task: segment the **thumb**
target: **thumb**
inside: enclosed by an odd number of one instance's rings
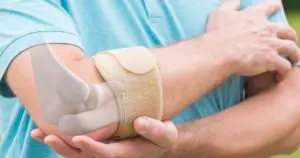
[[[221,5],[220,8],[220,9],[225,10],[239,10],[240,8],[240,0],[223,0]]]
[[[150,141],[151,142],[159,146],[159,147],[168,148],[169,148],[177,141],[178,137],[178,132],[176,126],[170,121],[164,122],[164,123],[160,121],[145,117],[142,117],[135,120],[134,125],[135,130],[143,137]]]

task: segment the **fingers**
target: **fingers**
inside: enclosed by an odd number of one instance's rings
[[[286,24],[272,23],[269,31],[275,31],[278,38],[282,39],[286,39],[291,40],[296,42],[297,40],[297,35],[296,31],[293,28]],[[272,30],[273,29],[275,30]]]
[[[277,36],[279,39],[272,41],[274,48],[276,48],[278,53],[282,56],[287,57],[290,61],[290,62],[286,59],[275,54],[273,58],[274,62],[274,67],[279,74],[279,78],[283,78],[287,72],[291,69],[292,65],[292,64],[297,63],[300,59],[300,51],[295,42],[297,39],[297,35],[295,31],[289,26],[285,24],[272,24],[272,28],[274,28],[274,30],[269,30],[271,31],[275,31]]]
[[[272,42],[277,50],[278,54],[276,53],[274,53],[271,59],[272,64],[275,71],[276,70],[279,74],[279,78],[283,78],[288,72],[292,67],[293,64],[297,63],[300,59],[300,51],[295,42],[289,40],[285,40],[279,39]],[[283,58],[285,57],[289,58],[287,59]]]
[[[292,41],[288,40],[282,40],[280,39],[275,42],[276,46],[279,49],[277,49],[280,55],[282,55],[288,57],[289,59],[293,64],[298,62],[300,59],[300,51],[296,43]]]
[[[174,124],[171,122],[166,122],[164,123],[160,121],[149,118],[143,117],[142,118],[138,118],[134,123],[134,127],[137,132],[142,136],[155,144],[161,147],[163,147],[167,148],[173,145],[175,141],[176,141],[178,137],[178,133],[176,128]]]
[[[114,123],[118,123],[119,121],[118,113],[118,109],[116,101],[115,102],[114,100],[109,103],[96,109],[78,114],[74,115],[66,115],[60,119],[59,124],[59,130],[64,134],[73,136],[76,135],[81,135],[89,133],[94,131],[99,128],[101,128]]]
[[[281,79],[279,80],[283,79],[292,67],[292,64],[286,59],[276,54],[275,54],[273,59],[274,61],[273,60],[274,66],[274,68],[277,72],[279,76],[277,76],[277,79]]]
[[[44,139],[47,135],[41,130],[39,129],[35,129],[31,132],[31,136],[32,138],[37,140],[41,142],[42,143],[44,143]]]
[[[254,9],[260,11],[261,11],[268,17],[274,14],[279,11],[282,7],[282,5],[280,1],[276,0],[266,0],[254,6],[248,8],[247,10],[250,9]]]
[[[96,157],[105,158],[117,158],[115,157],[130,158],[145,157],[145,153],[149,157],[158,157],[156,156],[150,156],[148,155],[154,154],[158,154],[157,150],[161,149],[155,145],[144,139],[138,138],[131,139],[125,140],[118,142],[109,144],[105,144],[101,142],[94,141],[94,140],[86,136],[77,136],[72,139],[73,143],[77,145],[81,150],[92,155]]]
[[[70,146],[61,139],[59,137],[52,135],[47,136],[43,131],[39,129],[36,129],[31,132],[31,137],[41,142],[46,144],[50,147],[56,152],[61,155],[66,157],[79,158],[87,158],[91,157],[89,154],[83,153],[80,151]]]
[[[68,145],[59,138],[58,137],[53,135],[50,135],[46,137],[44,141],[45,143],[46,144],[50,146],[54,151],[63,156],[68,157],[79,157],[81,155],[80,151],[73,148]]]
[[[161,155],[161,153],[166,151],[171,148],[175,141],[177,141],[178,135],[177,129],[176,129],[175,125],[171,122],[162,123],[162,122],[156,120],[145,118],[140,118],[135,121],[134,125],[136,130],[146,139],[136,138],[121,141],[116,143],[106,144],[99,142],[95,141],[87,136],[75,136],[72,140],[75,145],[83,151],[92,155],[96,157],[110,158],[121,157],[127,158],[140,157],[145,157],[145,153],[149,157],[158,157],[151,154],[157,155]],[[143,122],[145,119],[147,123]]]
[[[72,139],[73,143],[77,146],[82,150],[95,156],[100,157],[106,158],[107,157],[111,157],[113,158],[115,156],[112,154],[115,154],[120,151],[118,149],[114,149],[112,146],[104,144],[100,142],[97,142],[86,136],[77,136]]]
[[[221,6],[220,5],[220,9],[225,10],[239,10],[240,8],[240,0],[223,0],[223,2]]]

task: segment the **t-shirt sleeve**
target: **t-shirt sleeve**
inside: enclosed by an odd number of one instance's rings
[[[1,0],[0,3],[0,74],[0,95],[8,97],[13,95],[4,80],[4,75],[11,61],[19,54],[25,50],[37,45],[48,43],[62,43],[75,45],[83,49],[81,41],[72,19],[66,11],[59,4],[52,0]]]

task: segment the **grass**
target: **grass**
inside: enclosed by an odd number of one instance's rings
[[[298,32],[298,44],[300,47],[300,40],[299,42],[300,38],[300,11],[290,11],[292,12],[288,12],[288,14],[287,14],[289,22],[294,29]],[[300,149],[299,151],[294,153],[294,154],[287,156],[278,156],[275,158],[300,158]]]

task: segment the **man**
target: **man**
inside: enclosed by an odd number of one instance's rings
[[[85,2],[66,2],[64,1],[59,5],[53,2],[48,2],[46,3],[42,2],[38,3],[34,2],[24,2],[20,1],[10,4],[10,2],[4,2],[5,9],[3,9],[3,13],[9,11],[9,14],[3,14],[6,15],[20,15],[13,9],[11,9],[11,5],[14,4],[14,8],[16,5],[19,11],[25,9],[19,18],[12,18],[12,20],[18,20],[27,22],[28,18],[42,25],[46,25],[48,27],[42,27],[43,31],[47,33],[47,40],[50,40],[50,43],[68,43],[80,46],[79,42],[77,38],[72,38],[75,36],[70,32],[76,32],[74,27],[70,27],[70,24],[66,25],[62,25],[62,19],[53,19],[50,14],[49,17],[46,16],[46,20],[52,19],[53,20],[50,25],[45,21],[44,13],[41,18],[40,15],[30,13],[30,11],[26,9],[28,4],[40,4],[30,9],[36,9],[40,11],[39,9],[45,7],[53,12],[62,16],[65,16],[65,10],[67,10],[69,14],[78,14],[74,18],[77,28],[81,34],[81,38],[86,38],[82,41],[87,45],[86,52],[95,52],[100,49],[107,49],[117,47],[121,47],[130,41],[136,45],[141,43],[134,38],[130,38],[130,34],[135,32],[124,32],[125,30],[128,31],[127,27],[131,27],[125,24],[140,24],[142,23],[130,23],[133,17],[137,18],[140,16],[129,16],[128,23],[123,23],[124,28],[120,30],[121,29],[113,29],[112,26],[118,26],[117,24],[123,20],[121,19],[114,21],[111,19],[111,21],[106,21],[106,20],[107,16],[100,16],[97,23],[94,23],[93,19],[87,18],[83,16],[90,16],[92,15],[80,14],[77,13],[84,10],[79,8],[75,9],[77,7],[82,7],[88,5],[90,10],[98,10],[99,15],[103,11],[101,15],[105,15],[109,14],[114,15],[114,11],[122,12],[125,9],[127,14],[131,10],[138,10],[142,8],[133,5],[136,3],[127,3],[123,5],[118,4],[121,2],[105,1],[99,1],[99,4],[96,5],[88,1],[86,5]],[[225,84],[219,89],[215,90],[215,92],[208,96],[204,99],[189,108],[176,118],[173,120],[178,122],[182,121],[183,122],[196,118],[202,115],[203,116],[206,114],[210,114],[221,110],[228,106],[233,105],[241,101],[242,97],[243,89],[243,79],[240,77],[234,77],[225,82]],[[174,25],[164,25],[160,23],[163,18],[159,18],[159,15],[163,13],[159,6],[161,5],[167,7],[169,3],[155,3],[158,1],[145,1],[142,6],[144,6],[146,11],[146,15],[149,19],[151,26],[148,31],[151,33],[155,33],[162,34],[162,36],[150,36],[154,37],[151,41],[152,45],[159,43],[159,45],[164,45],[173,41],[176,40],[176,37],[180,39],[193,36],[200,33],[198,31],[204,32],[205,28],[205,21],[201,21],[206,19],[200,19],[200,24],[202,24],[197,26],[201,28],[195,28],[194,25],[182,25],[182,27],[185,27],[183,33],[181,29],[176,27],[171,31],[175,34],[169,35],[168,28]],[[32,84],[24,84],[17,81],[16,82],[16,78],[21,78],[28,81],[28,83],[31,83],[31,81],[26,74],[22,74],[19,76],[18,72],[25,65],[21,62],[27,56],[22,54],[21,53],[20,57],[16,58],[11,65],[7,72],[7,81],[10,87],[14,92],[22,101],[29,112],[32,118],[43,130],[48,132],[51,134],[58,134],[56,133],[51,133],[51,126],[41,126],[44,125],[40,122],[40,116],[35,112],[32,109],[38,110],[36,106],[34,109],[34,104],[25,104],[33,100],[38,100],[35,98],[24,97],[27,95],[19,95],[25,93],[20,91],[28,89]],[[45,152],[45,158],[47,154],[50,158],[54,153],[46,151],[49,149],[42,149],[46,146],[39,146],[42,147],[37,150],[39,151],[32,151],[36,149],[27,146],[25,145],[30,145],[32,140],[28,139],[26,136],[22,136],[22,141],[27,141],[24,143],[25,147],[21,146],[18,146],[18,143],[13,143],[12,147],[9,143],[9,140],[13,140],[13,136],[9,136],[5,133],[3,146],[1,149],[5,152],[0,152],[6,154],[5,156],[9,156],[14,157],[14,156],[21,157],[34,156],[34,153]],[[91,151],[82,149],[85,152],[79,152],[75,149],[68,148],[62,151],[63,147],[57,149],[56,146],[46,141],[56,149],[58,153],[68,157],[81,156],[87,156],[108,157],[112,157],[119,152],[118,157],[137,157],[138,155],[141,157],[145,157],[145,155],[142,155],[136,151],[135,156],[131,155],[121,154],[119,153],[125,151],[124,148],[121,150],[114,150],[102,145],[107,151],[102,150],[99,147],[96,152],[92,150]],[[266,139],[264,139],[263,143],[259,143],[259,146],[256,146],[251,143],[245,143],[245,145],[254,145],[247,148],[244,146],[242,146],[244,150],[249,149],[246,151],[238,151],[242,153],[233,153],[236,148],[225,150],[220,150],[223,152],[228,152],[226,153],[214,152],[204,155],[208,153],[204,153],[203,156],[207,156],[211,154],[225,154],[225,155],[229,153],[238,156],[244,154],[257,154],[257,151],[266,146],[270,145],[270,141],[279,141],[283,137],[288,135],[294,128],[297,121],[293,120],[294,121],[289,121],[292,125],[288,126],[281,132],[272,135],[273,137]],[[4,48],[4,55],[9,54],[6,52],[12,52],[17,54],[25,50],[24,47],[32,47],[33,45],[42,44],[35,41],[35,37],[34,31],[25,29],[25,32],[28,31],[28,33],[21,37],[17,38],[13,38],[13,45],[8,44],[11,43],[8,39],[6,46],[8,45],[10,47]],[[199,121],[197,127],[206,127],[204,128],[212,129],[208,126],[220,127],[217,120],[222,119],[224,114],[228,119],[231,118],[240,119],[237,115],[249,110],[251,110],[247,108],[250,106],[242,106],[225,112],[212,118],[215,121],[208,120],[210,121],[205,122],[205,118],[203,121]],[[255,110],[266,112],[265,106],[261,106],[262,109],[259,108],[258,103],[261,103],[267,99],[272,96],[277,96],[278,91],[282,89],[281,85],[280,88],[275,88],[270,92],[265,92],[265,95],[261,95],[249,101],[242,103],[245,104],[252,104],[252,108],[257,107]],[[190,142],[195,139],[191,138],[185,140],[188,142],[183,141],[182,137],[179,135],[178,139],[181,140],[181,145],[184,144],[186,145],[180,147],[191,147],[186,149],[182,148],[179,148],[179,144],[175,146],[172,145],[172,150],[174,146],[175,147],[183,150],[176,150],[182,152],[184,156],[188,156],[197,155],[199,156],[197,152],[184,152],[186,151],[194,150],[194,149],[190,146],[194,144]],[[279,62],[282,63],[277,65],[273,64],[266,69],[275,70],[282,73],[287,71],[290,65],[286,64],[288,62]],[[172,143],[160,143],[165,139],[160,139],[156,138],[157,142],[149,137],[151,136],[139,133],[148,138],[162,147],[166,147],[168,149]],[[198,3],[198,5],[202,5],[210,9],[206,12],[202,12],[204,15],[211,12],[217,5],[210,2],[207,3],[203,2],[202,3]],[[175,152],[170,150],[165,150],[163,152],[157,151],[151,153],[156,155],[147,155],[153,157],[157,157],[160,155],[174,154]],[[227,91],[228,89],[230,92],[233,90],[237,90],[237,96],[225,96],[218,97],[218,93],[225,95],[227,94],[222,92],[223,90]],[[102,25],[98,27],[94,26],[95,30],[91,29],[87,29],[90,31],[84,32],[80,31],[86,30],[80,27],[87,26],[83,24],[90,24],[88,23]],[[217,139],[222,142],[214,141],[209,141],[212,143],[216,143],[217,146],[222,145],[224,139],[228,139],[233,138],[229,135],[225,135],[223,139]],[[243,130],[245,126],[238,126],[233,123],[240,123],[235,120],[225,120],[223,121],[228,121],[228,123],[232,123],[235,128],[236,126],[238,130]],[[262,156],[272,154],[274,154],[275,149],[272,147],[272,151],[258,152],[258,154],[262,154]],[[199,11],[196,4],[190,7],[192,8],[188,8],[189,13],[191,13]],[[288,114],[278,120],[277,123],[285,124],[281,120],[286,120],[285,117],[295,115],[289,115],[290,110],[285,110]],[[174,7],[182,7],[188,4],[191,4],[184,2],[179,2],[177,3],[173,3]],[[141,141],[141,139],[137,139],[134,143],[141,143],[140,148],[146,147],[147,142]],[[219,131],[216,134],[224,132],[224,134],[228,134],[226,130],[230,126],[225,126],[222,130],[215,128],[213,128]],[[183,18],[182,19],[194,21],[194,19],[187,18],[185,14],[178,14],[178,18]],[[66,55],[71,55],[79,49],[71,49],[69,53],[63,54],[59,54],[63,56]],[[97,7],[107,5],[117,7],[116,9],[112,9],[109,7],[104,7],[100,9],[97,9]],[[96,41],[96,39],[100,40],[103,45],[99,46],[98,42],[93,44],[95,46],[87,46]],[[182,134],[186,130],[191,128],[196,125],[191,125],[186,128],[181,128],[185,130],[179,131]],[[20,152],[9,152],[9,148],[20,149]],[[125,141],[123,145],[127,145],[126,150],[130,148],[131,143]],[[292,74],[283,83],[287,82],[286,85],[289,85],[288,79],[292,78],[296,74]],[[167,126],[161,126],[164,127],[168,127],[172,128],[174,132],[174,128],[171,123],[167,123]],[[12,132],[13,128],[11,128],[5,132],[11,134],[19,132]],[[126,39],[119,38],[118,35],[121,33],[125,33],[124,36]],[[282,47],[288,50],[293,49],[293,45],[289,47]],[[225,102],[220,103],[212,104],[215,100],[217,102],[221,100]],[[147,45],[147,37],[141,45]],[[278,107],[279,109],[279,105],[281,97],[277,97]],[[27,46],[17,46],[18,45],[26,44],[21,40],[25,40]],[[260,136],[263,132],[265,128],[261,127]],[[8,57],[10,59],[16,56],[10,54]],[[258,140],[258,138],[261,140],[259,136],[255,137],[252,135],[255,139],[254,140]],[[16,131],[23,132],[27,130],[21,129]],[[200,107],[196,104],[203,104],[200,106],[208,106],[206,107]],[[25,125],[25,128],[29,127],[30,129],[35,128]],[[18,126],[20,128],[23,124],[20,122]],[[39,26],[36,31],[41,32]],[[196,113],[196,116],[194,115],[197,110],[203,110]],[[239,74],[247,73],[245,71],[238,73]],[[209,143],[204,145],[209,148]],[[174,23],[178,19],[173,19],[172,19]],[[110,45],[115,42],[117,42],[116,45]],[[255,121],[257,119],[252,118],[251,121]],[[169,134],[165,132],[161,132],[161,134]],[[205,136],[205,134],[199,134],[199,136]],[[63,145],[61,141],[60,143],[55,145]],[[114,25],[107,23],[106,22],[112,22]],[[11,26],[6,28],[13,29],[11,28],[15,28]],[[285,55],[288,55],[290,51],[282,51],[285,52],[289,52]],[[22,114],[23,109],[21,107],[20,111]],[[180,154],[176,153],[175,156],[180,156]],[[165,37],[162,39],[156,38],[158,37]],[[64,51],[68,50],[66,45]],[[253,114],[250,116],[257,116],[257,114]],[[103,135],[99,136],[99,132],[97,137],[103,137]],[[275,109],[267,109],[274,114],[271,110]],[[282,126],[279,126],[278,129],[282,129]],[[271,132],[268,126],[267,131]],[[25,135],[30,134],[27,132],[23,134]],[[32,26],[36,28],[36,23]],[[69,32],[65,32],[62,30],[68,30]],[[98,48],[102,46],[105,46],[105,48]],[[187,102],[195,98],[190,98]],[[231,147],[236,147],[234,143]],[[277,61],[282,58],[277,58],[276,62]],[[31,73],[30,70],[25,73]],[[178,126],[179,129],[184,126]],[[101,147],[100,143],[96,145]],[[154,146],[153,150],[158,148]],[[144,150],[138,150],[143,152],[145,154]],[[65,8],[62,10],[61,5]],[[31,15],[36,15],[33,17],[29,16]],[[118,36],[118,40],[114,39]],[[285,71],[281,71],[283,67]],[[284,106],[280,103],[280,107]],[[30,118],[26,113],[26,117]],[[141,36],[141,33],[136,36]],[[90,39],[93,34],[93,39]],[[236,111],[241,111],[237,114]],[[115,145],[110,145],[112,148]],[[94,31],[98,33],[96,35],[94,32]],[[291,38],[288,36],[284,38]],[[21,120],[19,118],[14,120]],[[105,153],[109,154],[111,155],[105,155]],[[209,109],[212,111],[207,112]],[[64,17],[63,20],[67,20]],[[98,30],[102,28],[104,30]],[[141,31],[145,31],[143,28]],[[111,36],[115,34],[117,36]],[[233,93],[227,93],[228,94],[234,94]],[[6,105],[10,105],[7,102]],[[252,124],[254,128],[256,126]],[[116,143],[115,146],[119,146]],[[121,149],[120,147],[115,149]],[[17,155],[11,155],[15,153]],[[16,43],[16,47],[12,46],[15,45]],[[127,6],[128,8],[123,8]],[[169,15],[168,13],[164,15]],[[104,19],[105,21],[101,23]],[[150,31],[152,29],[155,31]],[[32,45],[27,45],[30,43]],[[220,80],[219,78],[215,80]],[[173,136],[175,135],[173,131]],[[210,136],[206,138],[211,138]],[[193,110],[194,107],[196,110]],[[228,100],[228,98],[232,98]],[[199,128],[197,128],[198,132]],[[201,149],[197,147],[197,149]],[[69,150],[73,150],[72,152]],[[80,21],[85,20],[87,21]],[[210,122],[207,124],[205,123]],[[74,5],[74,7],[71,6]],[[27,41],[33,41],[31,42]],[[59,52],[59,50],[56,51]],[[68,63],[68,61],[65,62]]]

